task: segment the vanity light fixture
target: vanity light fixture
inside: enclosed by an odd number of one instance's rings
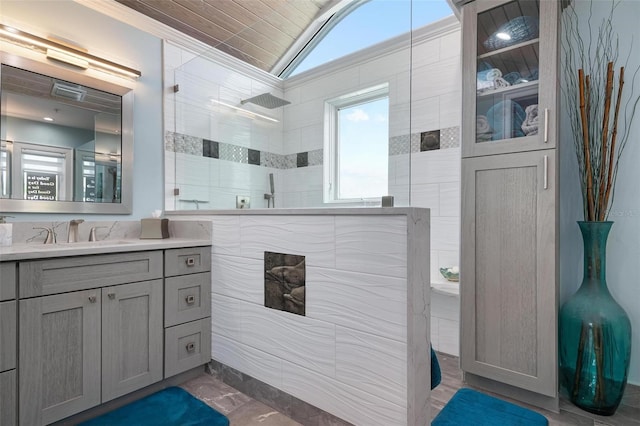
[[[214,99],[210,99],[211,101],[212,102],[235,110],[239,112],[247,115],[252,118],[254,117],[258,117],[269,121],[278,123],[280,121],[276,119],[268,116],[257,113],[223,102]]]
[[[129,78],[137,78],[141,76],[141,72],[137,70],[94,56],[83,50],[64,44],[60,42],[39,37],[0,23],[0,38],[17,45],[45,54],[47,58],[55,60],[84,69],[90,68]]]

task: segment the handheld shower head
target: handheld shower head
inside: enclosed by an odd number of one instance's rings
[[[274,177],[273,173],[271,173],[269,174],[270,184],[270,190],[272,195],[273,195],[275,191],[274,186]]]

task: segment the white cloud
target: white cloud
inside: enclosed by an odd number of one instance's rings
[[[364,110],[357,108],[359,109],[356,109],[352,112],[346,115],[346,119],[353,122],[367,121],[369,120],[369,116]]]
[[[387,116],[386,116],[382,114],[376,114],[375,119],[376,122],[387,122],[388,120]]]

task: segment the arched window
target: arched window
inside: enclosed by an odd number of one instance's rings
[[[447,0],[356,0],[329,18],[310,40],[304,48],[294,57],[279,75],[284,78],[289,77],[405,33],[411,29],[422,27],[452,14],[452,10]]]

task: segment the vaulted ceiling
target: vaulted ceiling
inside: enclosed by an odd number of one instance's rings
[[[272,72],[274,67],[278,62],[302,36],[310,37],[308,28],[313,29],[313,23],[319,16],[328,19],[343,3],[350,3],[352,0],[115,0],[120,3],[192,37],[265,71]]]

